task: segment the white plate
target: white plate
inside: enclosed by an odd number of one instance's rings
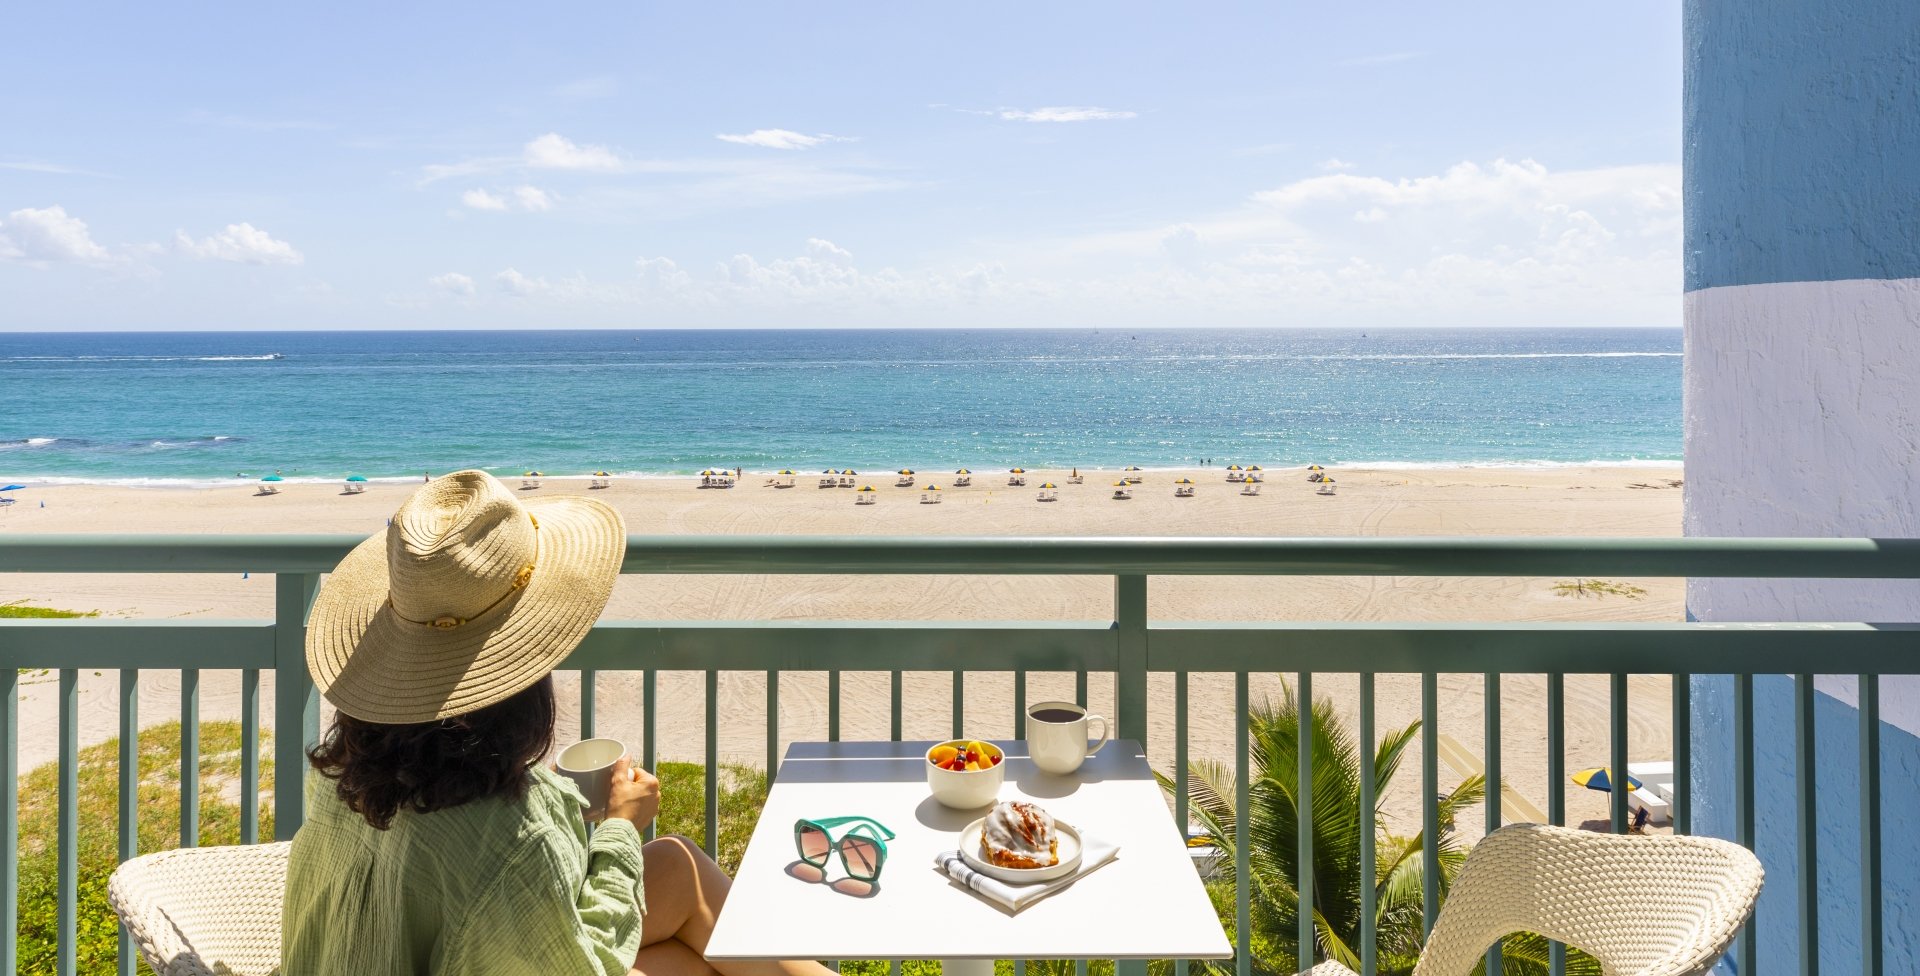
[[[965,863],[975,870],[990,877],[1012,884],[1025,884],[1049,881],[1068,876],[1076,870],[1082,859],[1082,840],[1076,829],[1069,825],[1056,820],[1058,864],[1042,868],[1022,869],[999,866],[984,860],[980,855],[984,818],[971,823],[960,832],[959,849]]]

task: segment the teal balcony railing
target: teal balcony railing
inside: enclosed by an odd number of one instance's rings
[[[661,671],[704,671],[707,712],[705,806],[708,844],[717,837],[716,681],[723,671],[764,671],[768,678],[767,768],[777,762],[779,674],[790,670],[828,673],[827,738],[840,737],[840,671],[891,671],[892,735],[901,731],[901,674],[965,660],[973,671],[1015,672],[1015,716],[1023,712],[1027,672],[1075,672],[1083,701],[1089,672],[1114,676],[1116,736],[1147,742],[1148,674],[1172,672],[1174,729],[1175,819],[1185,826],[1190,673],[1227,672],[1235,676],[1232,706],[1236,722],[1236,810],[1244,817],[1249,800],[1248,673],[1293,672],[1302,706],[1311,701],[1314,671],[1359,674],[1360,755],[1372,755],[1375,673],[1421,674],[1423,729],[1436,728],[1438,673],[1486,675],[1486,780],[1501,783],[1499,683],[1502,674],[1547,674],[1548,780],[1564,783],[1565,674],[1610,674],[1610,766],[1628,767],[1627,676],[1671,674],[1676,831],[1691,829],[1689,674],[1733,674],[1736,835],[1748,847],[1755,843],[1753,679],[1756,674],[1794,675],[1799,909],[1803,972],[1815,971],[1819,896],[1816,854],[1813,674],[1853,674],[1860,678],[1860,934],[1869,974],[1880,972],[1878,676],[1920,673],[1920,625],[1910,622],[1796,623],[1635,623],[1155,622],[1147,612],[1151,578],[1190,575],[1920,578],[1920,539],[1189,539],[722,537],[632,537],[622,572],[636,574],[756,574],[1095,575],[1115,580],[1112,619],[1032,621],[769,622],[603,621],[562,667],[581,672],[581,727],[592,733],[596,670],[643,672],[644,762],[654,765],[655,676]],[[0,832],[18,836],[17,668],[59,671],[58,970],[74,972],[77,818],[77,682],[80,669],[120,670],[119,851],[134,854],[138,685],[142,668],[182,671],[182,843],[197,837],[197,670],[217,668],[242,671],[241,795],[258,801],[259,674],[271,671],[276,721],[302,733],[273,736],[277,769],[303,770],[302,749],[318,736],[319,702],[304,665],[304,620],[321,578],[358,540],[342,536],[68,536],[0,539],[0,579],[7,573],[272,573],[276,578],[273,620],[0,620],[0,700],[5,727]],[[1437,737],[1424,734],[1421,757],[1427,928],[1437,910]],[[10,842],[0,857],[0,971],[16,969],[18,847]],[[1372,835],[1362,830],[1362,967],[1372,976]],[[1312,947],[1313,838],[1303,825],[1300,837],[1301,945]],[[275,835],[289,838],[303,820],[301,789],[277,789],[273,801]],[[1248,884],[1236,904],[1239,974],[1250,974]],[[963,735],[964,672],[953,673],[953,735]],[[257,802],[242,802],[241,838],[258,840]],[[1736,949],[1743,975],[1761,972],[1750,935]],[[1614,791],[1610,811],[1614,831],[1627,827],[1627,793]],[[1488,789],[1484,807],[1489,828],[1502,822],[1499,789]],[[1311,794],[1310,750],[1302,750],[1296,790]],[[1362,762],[1362,809],[1374,806],[1372,766]],[[1248,847],[1237,844],[1232,871],[1248,877]],[[1548,819],[1564,819],[1562,790],[1552,790]],[[135,963],[123,937],[119,971],[131,972]],[[1794,961],[1768,959],[1768,972],[1795,969]]]

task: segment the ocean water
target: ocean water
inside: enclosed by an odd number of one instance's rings
[[[1681,456],[1681,334],[1678,329],[1483,330],[608,331],[0,334],[0,481],[201,482],[281,471],[287,478],[412,477],[471,465],[506,474],[536,468],[554,476],[607,468],[623,474],[683,474],[714,466],[815,471],[830,466],[864,470],[1144,465],[1358,463],[1513,465],[1677,461]]]

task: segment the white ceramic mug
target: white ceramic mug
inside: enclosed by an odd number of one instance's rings
[[[584,813],[589,821],[603,819],[607,809],[615,764],[628,753],[622,741],[610,738],[593,738],[580,741],[561,751],[555,761],[556,771],[575,783],[587,801],[588,806]]]
[[[1089,715],[1084,707],[1070,702],[1052,701],[1031,705],[1027,710],[1026,737],[1030,757],[1036,766],[1046,772],[1065,775],[1076,771],[1086,759],[1097,753],[1108,741],[1110,729],[1106,719],[1097,715]],[[1088,728],[1091,721],[1100,725],[1099,740],[1089,747]]]

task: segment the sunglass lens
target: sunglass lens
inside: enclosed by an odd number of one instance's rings
[[[800,855],[805,862],[817,866],[825,866],[831,847],[830,839],[824,831],[810,824],[802,824],[796,827],[796,840]]]
[[[877,843],[870,839],[856,835],[843,838],[840,847],[849,875],[860,880],[871,881],[877,878],[884,860],[884,853]]]

